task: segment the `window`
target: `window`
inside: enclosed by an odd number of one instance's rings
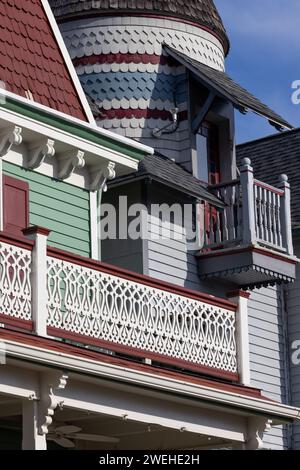
[[[210,184],[216,184],[220,183],[220,170],[219,147],[218,127],[214,124],[205,121],[200,127],[196,137],[197,161],[197,178]]]
[[[22,236],[22,229],[23,229],[29,226],[29,185],[25,182],[21,180],[4,175],[3,180],[3,221],[4,231],[15,236]]]

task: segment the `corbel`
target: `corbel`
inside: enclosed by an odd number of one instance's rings
[[[245,450],[264,450],[264,445],[263,441],[264,433],[270,429],[272,425],[272,420],[262,417],[253,417],[249,418],[248,425],[248,438],[245,444]]]
[[[107,180],[111,180],[115,178],[116,174],[115,169],[115,163],[111,162],[109,162],[104,164],[100,167],[97,167],[91,175],[90,178],[90,189],[91,191],[95,191],[99,190],[106,191],[107,189]]]
[[[84,153],[82,150],[75,149],[62,154],[61,153],[58,163],[58,171],[57,175],[59,179],[64,180],[72,175],[76,168],[82,168],[85,166]]]
[[[30,169],[35,169],[41,166],[41,165],[47,157],[54,157],[55,154],[54,141],[49,139],[43,139],[43,140],[33,147],[29,149],[28,154],[27,167]]]
[[[66,372],[58,371],[59,372],[54,372],[42,374],[40,386],[40,398],[39,402],[38,425],[38,434],[41,435],[47,434],[49,426],[52,424],[53,418],[54,413],[58,406],[60,409],[63,405],[63,401],[58,397],[54,394],[55,390],[62,390],[66,387],[68,378],[68,374]]]
[[[0,133],[0,158],[4,157],[10,150],[14,145],[20,145],[22,142],[22,128],[17,126],[13,126],[4,130]]]

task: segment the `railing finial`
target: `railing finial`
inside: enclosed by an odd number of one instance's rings
[[[285,174],[281,174],[279,177],[279,182],[282,183],[288,183],[288,176]]]
[[[251,161],[249,158],[246,157],[242,159],[241,166],[241,171],[243,171],[252,170]]]

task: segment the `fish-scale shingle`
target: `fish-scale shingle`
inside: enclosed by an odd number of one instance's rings
[[[21,96],[25,97],[27,92],[31,92],[34,100],[39,103],[85,121],[88,120],[59,47],[46,14],[40,0],[1,0],[0,45],[0,80],[4,83],[7,90]]]
[[[229,41],[223,24],[219,14],[214,4],[213,0],[149,0],[145,1],[139,0],[50,0],[50,3],[57,18],[68,17],[76,15],[90,14],[96,10],[100,13],[142,13],[149,14],[154,13],[169,16],[173,16],[195,22],[209,29],[217,35],[221,40],[224,46],[225,52],[228,52],[229,46]]]

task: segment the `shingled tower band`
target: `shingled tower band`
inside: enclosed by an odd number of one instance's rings
[[[224,70],[224,58],[229,48],[229,42],[219,14],[211,0],[195,0],[187,2],[180,0],[154,1],[100,1],[50,0],[51,5],[58,21],[64,38],[85,91],[94,105],[95,118],[101,126],[153,146],[159,151],[179,159],[177,155],[190,145],[188,117],[188,83],[185,69],[164,52],[162,45],[166,44],[215,69]]]

